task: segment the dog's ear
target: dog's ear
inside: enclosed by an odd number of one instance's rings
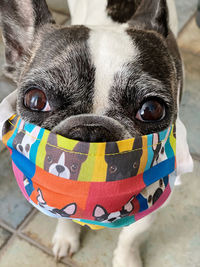
[[[20,68],[20,66],[23,60],[29,53],[28,53],[34,40],[34,37],[38,30],[40,28],[44,25],[50,23],[55,23],[49,11],[45,0],[0,0],[0,25],[2,29],[4,44],[5,42],[5,54],[6,62],[5,69],[5,74],[11,78],[14,74],[16,77],[16,69]]]
[[[133,17],[129,22],[130,26],[138,25],[145,29],[149,30],[153,30],[161,34],[165,37],[167,37],[169,29],[168,21],[169,19],[168,9],[167,2],[166,0],[143,0],[137,10]]]

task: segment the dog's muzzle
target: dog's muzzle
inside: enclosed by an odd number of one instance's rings
[[[78,115],[70,117],[64,120],[51,130],[52,132],[57,133],[67,138],[76,140],[84,142],[111,142],[126,139],[130,136],[127,130],[120,123],[113,119],[106,116],[98,116],[85,114],[83,115]]]

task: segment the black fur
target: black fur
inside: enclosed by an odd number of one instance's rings
[[[182,87],[182,65],[175,39],[168,26],[168,12],[165,0],[154,1],[143,0],[139,7],[139,1],[108,1],[108,11],[115,21],[122,21],[130,19],[127,33],[132,40],[132,44],[138,51],[137,57],[124,64],[115,75],[113,83],[111,87],[109,99],[109,107],[102,112],[100,125],[89,125],[92,134],[88,139],[88,130],[80,130],[80,123],[75,130],[82,133],[77,137],[73,133],[70,137],[67,132],[68,126],[59,126],[61,122],[67,123],[69,118],[73,121],[74,116],[89,115],[85,120],[90,120],[93,115],[93,104],[95,88],[95,77],[96,71],[90,51],[89,40],[92,29],[82,26],[61,27],[55,24],[45,2],[46,1],[26,1],[26,5],[19,7],[14,0],[10,1],[6,6],[7,1],[3,0],[0,3],[3,31],[6,47],[7,67],[18,72],[17,79],[19,91],[17,111],[25,120],[69,137],[87,141],[112,141],[163,130],[175,121],[177,112],[177,90],[179,83]],[[141,105],[148,97],[161,99],[164,103],[166,108],[166,115],[163,120],[152,123],[145,123],[136,119],[136,114]],[[27,90],[35,87],[45,91],[51,108],[51,112],[38,112],[27,109],[24,105],[24,96]],[[28,35],[27,21],[33,27],[32,36]],[[29,13],[21,11],[27,7]],[[120,18],[123,9],[125,10],[124,15]],[[116,15],[117,5],[120,12]],[[85,127],[87,123],[81,119]],[[110,122],[110,129],[106,125]],[[119,33],[119,42],[121,37]]]
[[[141,0],[108,0],[107,7],[107,14],[115,21],[120,23],[124,23],[130,20],[131,18],[134,14],[138,7],[141,2]]]

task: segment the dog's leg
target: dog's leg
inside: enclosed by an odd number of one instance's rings
[[[55,256],[57,259],[61,259],[61,258],[69,255],[70,256],[76,252],[78,251],[80,244],[80,228],[81,226],[77,224],[70,220],[62,218],[58,220],[58,222],[55,233],[52,240],[53,244],[53,252]]]
[[[139,236],[144,232],[150,227],[154,220],[155,215],[150,215],[133,224],[123,229],[120,234],[117,247],[114,252],[113,265],[113,267],[142,267],[142,262],[140,256],[139,247],[140,243]]]

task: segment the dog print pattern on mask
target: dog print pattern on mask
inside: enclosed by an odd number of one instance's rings
[[[38,188],[38,193],[37,200],[40,207],[45,209],[46,210],[50,211],[52,214],[56,214],[61,216],[59,217],[69,217],[75,214],[77,209],[77,207],[76,203],[71,203],[65,206],[64,208],[60,209],[56,209],[47,205],[46,201],[45,201],[41,190],[39,189]]]
[[[89,143],[72,140],[66,138],[34,125],[24,122],[18,116],[13,124],[13,118],[6,123],[6,132],[4,128],[3,142],[7,145],[11,153],[13,164],[15,167],[15,175],[18,182],[18,174],[20,173],[20,179],[24,174],[24,180],[19,185],[21,191],[27,193],[26,198],[36,207],[41,211],[50,216],[69,218],[80,221],[85,224],[92,224],[110,227],[120,227],[128,225],[144,215],[142,213],[148,214],[154,210],[166,200],[170,194],[173,183],[169,181],[168,175],[174,172],[175,168],[175,163],[176,141],[174,135],[173,126],[164,131],[146,136],[141,136],[131,139],[107,143]],[[30,144],[30,150],[24,154],[22,149],[18,149],[21,144],[25,148],[26,144]],[[162,146],[165,151],[165,157],[162,156]],[[94,173],[99,179],[93,180]],[[100,177],[97,170],[104,176]],[[100,170],[102,165],[105,171]]]
[[[158,133],[154,133],[153,136],[153,145],[152,147],[154,154],[153,160],[151,166],[154,166],[167,159],[167,157],[165,149],[166,142],[167,142],[170,131],[168,130],[166,135],[163,141],[161,143],[160,137]]]
[[[122,154],[119,153],[119,149],[117,143],[107,143],[106,146],[106,152],[105,159],[108,165],[106,181],[114,181],[119,180],[123,177],[124,178],[128,178],[137,175],[140,165],[140,161],[142,154],[142,139],[141,137],[137,137],[134,141],[132,149],[131,148],[132,151],[126,155]],[[113,158],[112,154],[116,154]]]
[[[26,131],[22,128],[21,127],[18,129],[21,129],[17,134],[13,141],[13,146],[16,150],[22,154],[27,158],[30,159],[30,152],[31,148],[33,145],[37,140],[38,135],[40,131],[40,128],[38,127],[36,127],[27,135]]]
[[[132,202],[134,198],[135,197],[132,197],[127,204],[123,206],[121,210],[116,212],[108,213],[106,209],[103,207],[99,205],[96,205],[95,209],[94,207],[93,215],[96,221],[102,222],[105,223],[111,223],[122,218],[127,216],[134,211],[134,206]]]
[[[80,142],[76,144],[73,150],[73,152],[80,152],[78,153],[71,153],[64,150],[60,149],[56,146],[58,146],[57,138],[55,134],[50,133],[49,136],[46,146],[46,156],[44,162],[44,169],[50,173],[63,178],[73,180],[77,180],[79,176],[80,171],[82,164],[86,161],[88,152],[89,150],[89,143],[84,145],[85,146],[80,146]]]
[[[141,209],[139,210],[142,211],[154,205],[158,200],[161,196],[165,190],[166,186],[167,186],[169,181],[168,177],[166,177],[157,181],[151,185],[147,187],[143,190],[142,191],[137,197],[138,201],[139,199]]]

